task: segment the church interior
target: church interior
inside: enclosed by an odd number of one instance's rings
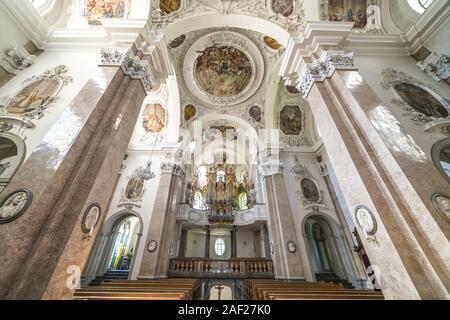
[[[450,300],[450,0],[0,0],[0,300]]]

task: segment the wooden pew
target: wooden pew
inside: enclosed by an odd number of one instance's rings
[[[369,299],[378,300],[385,299],[381,293],[364,290],[347,289],[340,285],[325,283],[310,283],[303,281],[297,281],[291,282],[287,281],[267,280],[245,280],[245,291],[249,299],[256,300],[365,300]]]
[[[79,300],[192,300],[195,292],[199,285],[199,281],[192,279],[159,279],[157,280],[129,280],[107,281],[101,282],[99,286],[92,286],[76,290],[74,295],[74,299]]]

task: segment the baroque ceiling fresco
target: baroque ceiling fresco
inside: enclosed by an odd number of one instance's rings
[[[181,105],[183,109],[181,119],[183,128],[188,128],[192,122],[207,114],[220,112],[226,114],[237,116],[247,121],[257,129],[264,129],[264,104],[268,79],[270,79],[275,64],[282,56],[284,49],[275,50],[269,47],[264,40],[265,35],[253,31],[236,28],[227,28],[226,32],[220,28],[211,28],[192,32],[168,40],[168,48],[176,71],[180,92]],[[192,67],[187,73],[186,66]],[[188,57],[191,51],[193,57]],[[205,99],[205,93],[210,99]],[[230,39],[223,34],[228,34]],[[218,33],[218,39],[214,36]]]
[[[84,15],[90,24],[99,24],[99,19],[110,18],[124,18],[125,14],[126,0],[86,0]]]
[[[195,78],[199,87],[211,95],[221,97],[227,97],[236,95],[243,91],[248,85],[251,79],[252,73],[252,66],[248,57],[240,50],[231,46],[214,46],[207,47],[197,59],[195,67]]]
[[[279,25],[289,32],[297,31],[303,28],[305,23],[304,14],[303,0],[250,0],[246,1],[238,0],[162,0],[158,1],[153,1],[152,7],[156,10],[152,10],[152,24],[159,26],[166,26],[176,22],[181,19],[203,13],[239,14],[256,16],[270,21]]]

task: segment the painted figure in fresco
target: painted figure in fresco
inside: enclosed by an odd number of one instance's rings
[[[210,46],[205,49],[197,59],[195,69],[195,74],[198,85],[208,94],[219,97],[228,97],[236,95],[243,91],[249,83],[252,75],[252,67],[250,61],[246,55],[236,48],[229,46]]]
[[[257,122],[260,122],[262,118],[261,110],[258,106],[254,106],[249,109],[249,114],[251,118]]]
[[[53,80],[43,80],[32,84],[28,86],[22,90],[14,97],[12,102],[6,108],[9,113],[16,114],[22,114],[30,112],[40,108],[48,101],[51,97],[49,93],[56,91],[58,83],[56,82],[49,82]]]
[[[316,185],[312,180],[306,178],[301,181],[302,191],[304,196],[308,201],[313,202],[318,202],[320,197],[319,192]]]
[[[278,50],[282,47],[281,46],[276,39],[273,38],[268,36],[265,36],[263,39],[266,45],[272,49],[277,50]]]
[[[191,104],[190,104],[185,107],[184,115],[185,121],[189,121],[190,120],[195,116],[197,112],[195,106],[194,106]]]
[[[299,106],[285,106],[281,112],[280,117],[280,128],[285,135],[296,135],[300,134],[302,127],[302,115]]]
[[[449,117],[449,111],[434,97],[427,91],[413,84],[405,82],[394,84],[394,88],[401,98],[413,108],[417,111],[429,117],[441,118],[445,118]]]
[[[180,8],[181,2],[181,0],[160,0],[160,8],[164,13],[169,14],[176,11]]]
[[[159,104],[150,104],[152,105],[147,105],[144,111],[144,128],[146,132],[153,133],[161,133],[165,127],[165,109]]]
[[[134,200],[139,198],[141,196],[143,189],[144,185],[144,181],[141,179],[137,178],[133,178],[129,180],[129,181],[126,188],[126,198],[130,200]]]
[[[28,195],[27,193],[22,191],[14,194],[8,199],[6,201],[2,207],[0,207],[0,219],[6,220],[7,219],[13,218],[15,216],[20,213],[20,212],[25,206],[28,200]]]

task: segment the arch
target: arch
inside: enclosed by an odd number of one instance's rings
[[[431,157],[435,166],[446,179],[450,183],[450,138],[446,138],[437,142],[432,146],[431,153]],[[446,151],[446,150],[448,150],[448,155]]]
[[[5,158],[0,159],[0,192],[2,192],[6,187],[12,179],[22,164],[25,159],[26,153],[26,145],[22,138],[17,135],[13,133],[8,132],[0,133],[0,138],[6,139],[6,140],[11,142],[15,146],[15,150],[14,154],[5,154]],[[1,154],[2,150],[0,150],[0,156],[1,158]],[[10,162],[13,161],[13,163]]]
[[[287,47],[290,35],[287,31],[280,26],[263,18],[249,15],[235,14],[223,14],[212,12],[208,12],[178,20],[169,25],[165,29],[165,34],[168,39],[174,39],[182,34],[203,29],[216,28],[226,28],[230,27],[246,29],[261,33],[276,39],[279,43],[285,47]]]
[[[302,222],[302,227],[305,237],[305,242],[307,254],[313,278],[317,281],[326,279],[329,275],[331,279],[334,272],[336,275],[336,281],[351,281],[354,286],[359,287],[361,282],[357,277],[355,268],[353,265],[354,262],[349,248],[344,239],[344,234],[341,225],[331,216],[322,212],[311,212],[305,216]],[[312,219],[322,223],[326,230],[325,229],[326,234],[325,234],[329,252],[329,257],[333,262],[327,261],[333,265],[328,275],[317,271],[324,271],[317,264],[319,263],[317,253],[312,242],[312,231],[308,223]]]
[[[143,233],[143,228],[144,226],[142,217],[136,212],[132,210],[122,210],[115,213],[104,222],[100,235],[97,239],[86,267],[83,276],[82,280],[86,286],[87,285],[98,276],[103,276],[106,271],[107,271],[110,254],[113,249],[117,229],[125,219],[132,217],[139,219],[139,230],[137,234],[136,243],[134,250],[135,255],[138,252],[141,238]],[[137,257],[133,257],[129,270],[129,279],[131,278],[132,272]]]

